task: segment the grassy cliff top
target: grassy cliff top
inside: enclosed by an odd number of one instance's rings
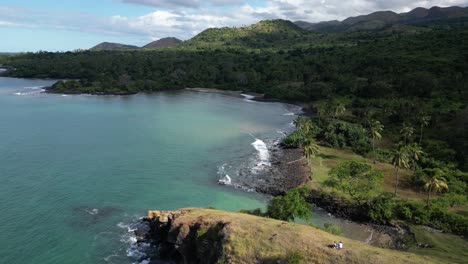
[[[177,211],[177,216],[172,224],[173,227],[190,226],[205,230],[222,223],[224,227],[222,231],[224,235],[223,250],[223,263],[288,263],[295,259],[301,261],[293,263],[405,263],[441,263],[436,260],[428,257],[424,257],[409,253],[373,247],[361,242],[330,234],[313,227],[240,213],[234,213],[208,209],[185,208]],[[340,250],[332,249],[326,246],[334,242],[343,241],[344,249]],[[159,211],[150,211],[147,217],[152,218],[156,215],[160,215]]]

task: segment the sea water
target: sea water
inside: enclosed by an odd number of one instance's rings
[[[255,173],[264,166],[271,166],[268,152],[272,145],[292,129],[292,122],[298,109],[292,106],[279,103],[265,103],[252,101],[250,97],[244,98],[212,93],[203,93],[184,91],[118,96],[60,95],[43,93],[45,87],[55,81],[0,78],[0,263],[133,263],[140,257],[131,235],[132,225],[150,209],[170,210],[185,207],[212,207],[232,211],[264,207],[268,197],[254,192],[247,186],[236,185],[236,173],[241,165]]]

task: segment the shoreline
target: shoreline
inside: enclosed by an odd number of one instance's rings
[[[259,174],[257,179],[259,183],[255,188],[256,191],[262,193],[274,196],[283,195],[288,191],[304,184],[311,180],[311,170],[305,157],[302,149],[296,148],[291,149],[278,146],[270,151],[272,157],[271,166],[264,172],[266,173]]]

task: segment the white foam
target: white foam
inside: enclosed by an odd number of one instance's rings
[[[85,210],[88,214],[93,215],[95,215],[99,213],[99,210],[95,208],[90,210],[87,209]]]
[[[217,174],[222,178],[218,179],[218,183],[222,185],[231,185],[232,183],[232,181],[228,174],[226,173],[225,169],[227,165],[228,164],[224,164],[218,167],[218,169]]]
[[[242,96],[247,100],[251,100],[255,98],[255,96],[246,94],[241,94],[241,96]]]
[[[120,222],[116,225],[120,228],[125,229],[129,227],[130,226],[123,223],[124,222]]]
[[[222,185],[231,185],[232,183],[232,181],[230,177],[228,177],[230,176],[226,174],[223,178],[218,180],[218,183]]]
[[[287,135],[284,131],[278,130],[276,130],[276,133],[280,134],[284,136],[288,136]]]
[[[244,101],[251,102],[256,102],[252,100],[255,99],[255,96],[246,94],[242,94],[240,95],[244,97]]]
[[[270,156],[269,151],[265,142],[259,139],[257,139],[251,144],[257,151],[257,156],[258,162],[252,169],[252,173],[257,173],[262,170],[266,166],[271,166],[270,160]]]
[[[45,91],[45,89],[38,89],[40,90],[36,90],[29,92],[19,92],[14,93],[12,94],[22,96],[27,95],[34,95],[39,94]]]
[[[45,86],[32,86],[30,87],[24,87],[24,89],[25,89],[37,90],[42,88]]]
[[[297,114],[290,112],[289,112],[282,115],[287,116],[293,116]]]

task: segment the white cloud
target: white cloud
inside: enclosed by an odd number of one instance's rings
[[[362,15],[381,10],[391,10],[397,12],[405,12],[417,7],[467,5],[466,0],[418,0],[412,1],[400,0],[273,0],[264,2],[260,1],[234,0],[176,0],[172,1],[160,0],[115,0],[117,1],[149,5],[158,7],[156,11],[140,16],[134,17],[118,14],[108,17],[98,16],[80,12],[57,10],[40,11],[17,6],[13,7],[0,6],[0,27],[19,27],[42,28],[98,33],[102,35],[105,41],[106,35],[117,36],[131,36],[141,42],[172,36],[183,39],[187,39],[207,28],[215,27],[248,25],[264,19],[282,18],[294,21],[299,20],[314,22],[338,19],[342,20],[350,16]],[[226,7],[222,4],[231,4]]]
[[[237,5],[242,4],[245,0],[204,0],[206,1],[200,0],[120,0],[125,3],[144,5],[156,7],[175,8],[200,8],[201,6],[212,5],[216,6],[231,5]]]
[[[7,21],[0,21],[0,26],[11,27],[16,27],[21,25],[14,23]]]

